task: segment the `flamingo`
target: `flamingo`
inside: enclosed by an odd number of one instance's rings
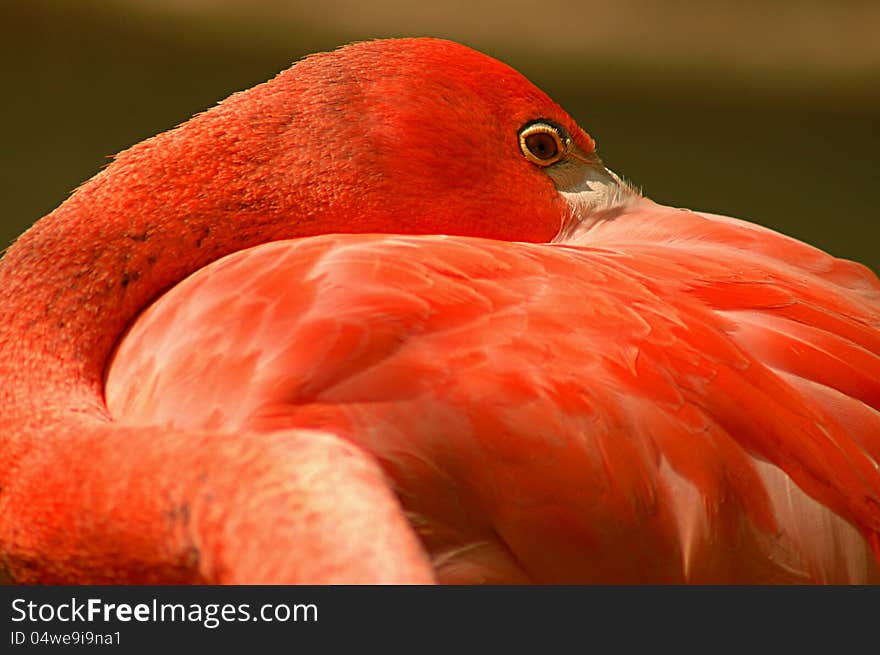
[[[602,164],[592,139],[559,106],[512,68],[464,46],[437,38],[367,41],[305,58],[274,78],[124,152],[17,240],[0,263],[0,577],[16,583],[868,583],[880,581],[880,281],[866,268],[742,220],[655,204]]]

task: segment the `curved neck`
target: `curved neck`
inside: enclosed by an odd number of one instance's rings
[[[223,111],[216,116],[203,115],[178,129],[142,143],[119,156],[118,160],[78,189],[66,202],[23,234],[0,261],[0,369],[7,388],[2,391],[8,403],[14,398],[16,405],[42,403],[40,397],[62,386],[69,397],[75,385],[89,398],[101,399],[103,371],[107,358],[126,326],[156,295],[197,269],[226,254],[269,240],[313,234],[335,226],[321,225],[318,216],[291,208],[304,205],[288,193],[282,202],[270,191],[252,192],[264,168],[254,164],[255,160],[272,157],[263,144],[261,154],[247,151],[258,146],[240,142],[223,132]],[[198,137],[208,128],[217,131],[206,147]]]
[[[235,240],[212,238],[212,222],[203,215],[164,224],[149,223],[150,211],[126,213],[111,210],[96,217],[94,207],[106,207],[89,201],[93,190],[86,188],[33,227],[14,244],[0,263],[0,363],[4,370],[3,379],[28,383],[23,395],[33,397],[41,387],[47,390],[75,383],[90,395],[101,394],[103,369],[114,344],[132,318],[158,294],[193,271],[228,252],[272,237],[271,232],[260,237],[244,232]]]
[[[103,372],[108,356],[129,322],[156,296],[197,269],[226,254],[268,241],[350,229],[328,195],[326,178],[347,179],[332,166],[351,168],[345,156],[309,167],[309,153],[299,146],[305,124],[293,119],[306,112],[314,119],[327,111],[328,98],[306,93],[312,83],[308,72],[299,76],[290,68],[271,81],[233,96],[175,129],[147,140],[118,155],[111,165],[77,189],[68,200],[22,235],[0,261],[0,377],[7,406],[41,407],[60,387],[68,399],[76,386],[92,404],[102,398]]]

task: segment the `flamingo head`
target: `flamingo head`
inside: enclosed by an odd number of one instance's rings
[[[628,203],[638,195],[601,163],[592,138],[559,106],[518,72],[493,58],[456,43],[436,38],[367,41],[306,58],[270,81],[232,97],[175,130],[138,145],[118,157],[115,174],[144,181],[148,170],[161,185],[144,185],[143,203],[163,202],[166,210],[149,212],[153,216],[175,212],[190,225],[201,216],[208,218],[213,236],[222,224],[233,225],[238,248],[260,241],[330,232],[369,232],[466,235],[508,240],[544,242],[597,212]]]

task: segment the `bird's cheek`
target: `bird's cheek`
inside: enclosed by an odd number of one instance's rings
[[[525,240],[539,242],[551,242],[564,232],[567,226],[577,219],[572,208],[558,192],[546,205],[543,216],[536,220],[534,226],[536,234],[534,239],[522,239]]]
[[[504,240],[540,243],[547,243],[553,240],[573,218],[572,209],[555,187],[542,172],[537,180],[513,176],[507,179],[504,187],[497,190],[490,204],[486,209],[485,215],[494,217],[499,233],[495,238]]]
[[[479,214],[474,217],[475,232],[471,235],[505,241],[540,243],[549,243],[557,236],[566,224],[572,220],[571,209],[558,193],[535,197],[521,191],[518,197],[497,197],[490,206],[484,206]]]

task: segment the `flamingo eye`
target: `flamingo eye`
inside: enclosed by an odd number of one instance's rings
[[[565,156],[568,147],[569,137],[562,127],[550,123],[541,121],[527,124],[519,131],[519,142],[522,153],[529,161],[540,166],[548,166],[554,164]]]

